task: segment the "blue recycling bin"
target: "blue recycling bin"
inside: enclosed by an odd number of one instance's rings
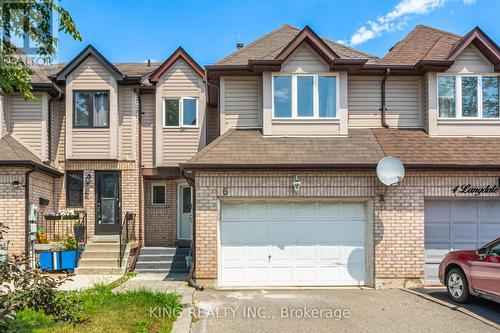
[[[60,253],[60,269],[63,270],[73,271],[77,266],[77,263],[81,252],[77,250],[69,250],[65,251],[59,251]]]
[[[50,272],[60,270],[60,260],[59,251],[42,251],[44,252],[40,252],[40,259],[39,263],[41,271],[48,271]]]

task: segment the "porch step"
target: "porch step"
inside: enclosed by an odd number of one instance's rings
[[[88,243],[86,246],[85,250],[88,251],[97,251],[110,252],[119,251],[120,247],[120,243]]]
[[[93,243],[119,243],[120,240],[119,235],[94,235],[92,239]]]
[[[118,257],[117,259],[99,258],[81,258],[79,262],[78,267],[83,268],[119,268],[118,261]]]
[[[186,265],[186,257],[190,252],[190,248],[186,247],[143,247],[140,251],[135,270],[137,272],[162,273],[188,273],[188,269]]]
[[[89,267],[83,268],[77,267],[75,270],[75,274],[78,275],[123,275],[124,273],[124,269],[122,268],[113,268],[93,267]]]
[[[86,250],[84,251],[85,255],[85,258],[92,259],[111,259],[118,260],[119,256],[119,252],[117,251],[111,251],[113,252],[106,251]]]

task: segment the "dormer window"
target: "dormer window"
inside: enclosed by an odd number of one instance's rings
[[[85,91],[74,91],[74,109],[73,120],[74,128],[109,128],[109,110],[110,106],[109,95],[109,91]]]
[[[439,118],[485,119],[500,118],[499,93],[499,77],[491,75],[459,75],[455,76],[443,75],[438,75],[438,114]]]
[[[278,119],[310,119],[337,118],[338,102],[338,76],[334,74],[295,74],[291,75],[277,74],[273,76],[272,88],[273,90],[273,118]]]

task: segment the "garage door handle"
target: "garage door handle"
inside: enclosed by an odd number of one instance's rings
[[[269,263],[271,259],[271,255],[269,253],[268,257],[268,261]]]

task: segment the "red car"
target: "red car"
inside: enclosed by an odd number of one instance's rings
[[[477,250],[453,251],[447,254],[439,266],[439,278],[442,284],[446,285],[449,297],[454,301],[460,303],[464,303],[470,300],[471,296],[477,296],[487,298],[495,301],[500,302],[500,237]]]

